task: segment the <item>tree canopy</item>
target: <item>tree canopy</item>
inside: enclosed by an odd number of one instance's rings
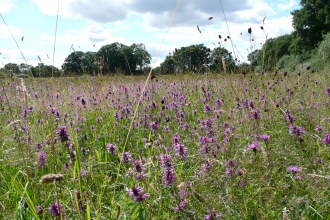
[[[309,50],[315,49],[319,42],[321,42],[323,38],[330,30],[330,0],[301,0],[299,4],[303,7],[299,10],[295,10],[291,13],[293,16],[294,38],[289,50],[293,53],[298,54],[304,53]]]

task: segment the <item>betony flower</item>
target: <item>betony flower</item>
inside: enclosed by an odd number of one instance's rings
[[[107,149],[110,154],[113,155],[114,155],[117,148],[116,145],[109,143],[107,145]]]
[[[39,167],[44,166],[46,165],[47,161],[47,154],[43,151],[42,151],[38,153],[36,157],[37,157]]]
[[[164,186],[173,185],[176,181],[176,177],[175,172],[173,168],[169,168],[171,169],[165,169],[163,173],[162,180]]]
[[[122,161],[123,163],[127,163],[132,161],[132,156],[130,152],[124,152],[122,156]]]
[[[63,206],[60,203],[56,202],[52,204],[51,204],[49,209],[52,216],[53,217],[58,217],[64,214]]]
[[[59,125],[57,131],[56,129],[56,134],[59,136],[60,140],[62,143],[67,141],[70,140],[71,140],[71,134],[70,136],[68,129],[67,131],[68,127],[69,126],[63,126]]]
[[[131,190],[130,188],[127,192],[130,196],[133,201],[137,203],[137,202],[141,202],[146,200],[149,199],[150,195],[148,193],[142,194],[144,193],[144,189],[138,186],[134,187],[133,186]]]

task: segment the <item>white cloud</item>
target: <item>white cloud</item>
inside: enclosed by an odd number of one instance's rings
[[[90,24],[85,28],[77,30],[67,30],[65,34],[63,35],[58,35],[56,41],[71,44],[69,45],[74,44],[74,49],[79,50],[82,48],[78,49],[77,47],[83,47],[83,46],[91,48],[93,45],[102,46],[106,44],[109,44],[117,41],[125,44],[125,40],[119,37],[115,37],[112,33],[113,33],[121,29],[122,28],[117,27],[113,29],[105,29],[102,25],[98,24]],[[52,41],[54,40],[54,36],[49,34],[42,34],[42,38]],[[125,28],[129,28],[127,27],[122,27]]]
[[[0,5],[1,5],[0,9],[0,13],[5,13],[7,12],[13,7],[16,0],[0,0]]]
[[[16,37],[20,35],[21,35],[21,30],[19,28],[12,26],[8,26],[8,27],[7,29],[7,26],[3,25],[0,24],[0,39],[3,38],[8,38],[12,37],[10,33],[11,32],[12,33],[14,37]],[[10,32],[9,32],[8,28],[10,29]]]

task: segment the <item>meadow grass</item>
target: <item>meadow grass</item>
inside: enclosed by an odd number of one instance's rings
[[[1,160],[0,167],[0,215],[2,219],[182,219],[215,219],[219,217],[226,219],[326,219],[330,217],[329,200],[329,162],[330,158],[329,113],[330,94],[328,70],[312,74],[291,75],[282,73],[259,75],[255,74],[158,76],[149,82],[144,92],[145,77],[103,77],[101,84],[98,78],[55,78],[51,81],[43,79],[2,80],[0,103],[1,110],[0,149]],[[140,94],[142,99],[124,150],[128,131]]]

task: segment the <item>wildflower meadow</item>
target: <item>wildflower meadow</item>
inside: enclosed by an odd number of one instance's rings
[[[328,174],[330,155],[329,113],[330,93],[328,73],[325,71],[313,74],[290,75],[278,74],[258,74],[161,76],[151,80],[142,94],[145,83],[144,77],[78,78],[57,78],[51,81],[40,79],[3,80],[1,90],[1,189],[1,215],[6,219],[157,219],[277,219],[293,218],[318,219],[329,217],[329,179]]]

